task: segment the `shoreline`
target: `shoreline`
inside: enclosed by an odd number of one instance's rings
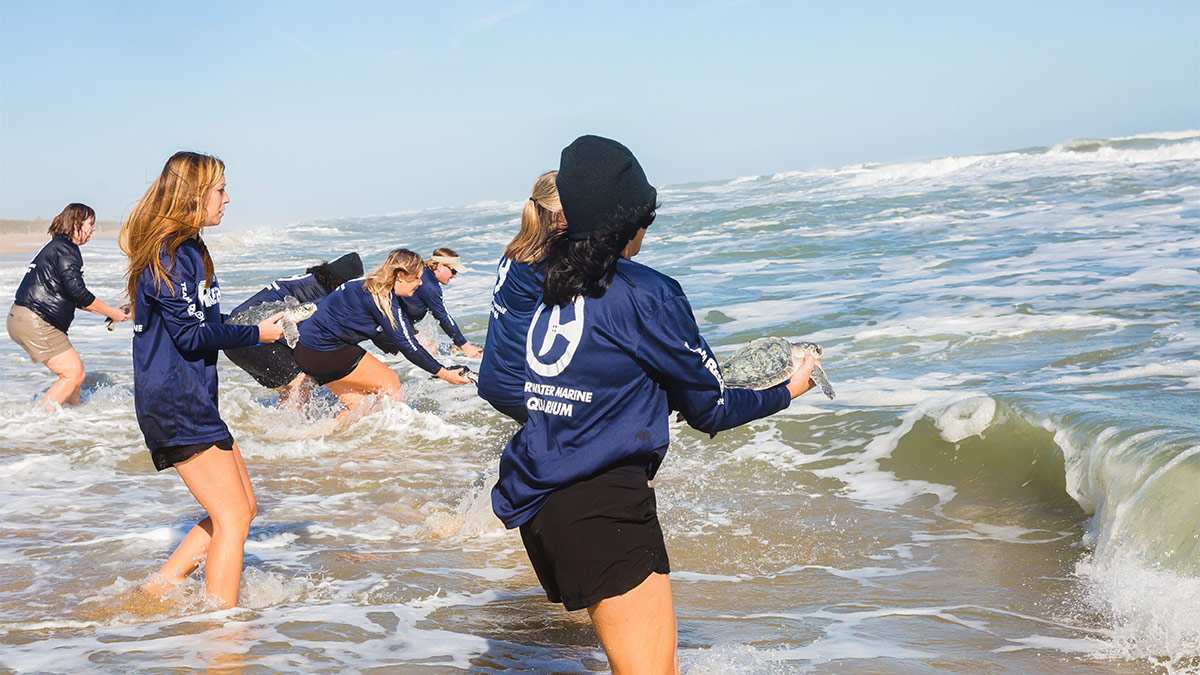
[[[49,233],[44,232],[0,232],[0,253],[7,254],[13,254],[35,250],[50,240]],[[115,239],[119,235],[119,230],[98,230],[92,235],[92,239]]]

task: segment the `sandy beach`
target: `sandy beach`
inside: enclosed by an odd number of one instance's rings
[[[50,239],[49,234],[44,229],[33,231],[6,227],[0,231],[0,254],[21,254],[27,251],[35,251]],[[119,224],[114,223],[110,224],[106,223],[105,229],[97,229],[93,235],[92,239],[115,239],[119,233]]]

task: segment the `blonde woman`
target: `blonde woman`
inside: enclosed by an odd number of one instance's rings
[[[81,247],[90,240],[95,230],[95,211],[82,203],[71,203],[53,219],[48,231],[52,238],[39,252],[30,264],[19,286],[7,319],[7,331],[10,337],[27,352],[35,363],[43,363],[58,378],[46,392],[43,402],[44,409],[49,412],[61,406],[78,403],[85,374],[83,363],[66,335],[78,307],[120,322],[128,319],[125,311],[111,306],[94,296],[83,282]]]
[[[203,559],[207,595],[222,608],[237,605],[243,559],[243,549],[251,521],[257,513],[256,499],[240,451],[218,411],[217,351],[278,340],[282,335],[276,315],[255,326],[225,325],[219,308],[220,290],[209,252],[201,236],[204,228],[219,226],[228,202],[223,162],[213,157],[190,152],[175,153],[128,217],[120,233],[120,246],[129,258],[127,289],[132,302],[135,408],[139,424],[157,471],[174,466],[207,515],[191,529],[146,589],[162,593],[191,573]]]
[[[352,411],[367,395],[382,394],[402,400],[399,379],[395,372],[359,346],[360,342],[374,339],[381,331],[408,360],[433,375],[451,384],[466,384],[470,381],[455,371],[446,369],[418,343],[411,322],[400,307],[400,299],[412,296],[422,282],[423,262],[419,254],[407,249],[396,249],[389,254],[385,262],[363,279],[348,281],[321,301],[314,316],[300,324],[300,339],[292,355],[301,370],[328,388]]]
[[[479,358],[481,354],[480,350],[466,339],[445,306],[441,285],[448,285],[458,274],[470,271],[461,261],[457,253],[450,248],[442,247],[434,250],[421,273],[421,283],[412,295],[402,298],[401,306],[408,318],[414,325],[421,321],[427,314],[431,314],[439,323],[443,331],[463,352],[467,358]],[[430,349],[434,343],[432,336],[424,336],[418,333],[418,339]]]
[[[481,362],[478,389],[479,395],[497,410],[523,425],[528,419],[524,396],[526,339],[531,320],[541,300],[541,288],[544,278],[544,259],[551,239],[566,226],[555,182],[557,171],[548,171],[537,178],[523,210],[519,232],[507,246],[498,265],[486,338],[487,349]]]

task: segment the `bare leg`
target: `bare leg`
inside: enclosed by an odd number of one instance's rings
[[[399,379],[395,372],[370,354],[365,354],[353,372],[343,378],[327,384],[327,388],[341,400],[348,409],[339,415],[339,419],[349,414],[367,395],[379,393],[387,395],[399,401],[404,401],[401,393]]]
[[[417,330],[415,336],[422,347],[430,354],[436,356],[438,352],[436,337],[422,330]]]
[[[80,389],[85,377],[85,370],[77,351],[73,349],[69,349],[48,359],[44,363],[59,379],[47,390],[44,401],[44,411],[53,411],[56,405],[73,405],[78,403],[80,398]]]
[[[307,404],[311,397],[313,381],[306,374],[302,373],[289,383],[276,389],[279,394],[279,405],[297,409]]]
[[[659,675],[678,674],[676,623],[668,575],[653,573],[636,587],[622,595],[605,599],[587,609],[603,646],[614,675],[650,674]]]
[[[160,593],[181,580],[196,569],[200,558],[206,557],[206,590],[209,596],[225,607],[235,605],[241,578],[243,549],[250,522],[257,513],[257,504],[239,449],[235,443],[233,451],[225,451],[215,446],[175,466],[189,489],[209,515],[192,528],[153,580],[146,586],[146,590]]]

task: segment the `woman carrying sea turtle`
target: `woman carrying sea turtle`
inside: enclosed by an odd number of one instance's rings
[[[400,298],[411,296],[422,283],[423,260],[416,252],[402,248],[391,251],[386,260],[365,278],[347,282],[324,299],[313,316],[300,324],[300,340],[293,352],[296,363],[302,370],[337,396],[350,412],[368,395],[381,394],[402,400],[399,379],[395,372],[359,346],[362,341],[374,339],[380,332],[411,362],[438,378],[455,385],[468,384],[469,380],[454,370],[447,370],[418,343],[411,322],[400,307]]]
[[[362,260],[356,251],[344,255],[331,262],[324,262],[306,269],[304,274],[276,280],[234,308],[230,313],[231,319],[260,304],[283,302],[289,295],[301,303],[318,303],[345,282],[363,276]],[[279,394],[281,403],[301,400],[305,375],[296,364],[292,349],[283,340],[249,347],[225,349],[225,355],[261,385],[276,390]]]
[[[528,419],[524,396],[525,370],[525,342],[531,319],[541,301],[541,287],[544,280],[543,261],[552,236],[566,226],[554,180],[558,171],[549,171],[539,176],[523,209],[519,232],[507,246],[498,265],[487,332],[488,349],[484,352],[479,373],[478,394],[497,410],[522,424]]]
[[[676,408],[699,431],[718,432],[776,412],[813,386],[809,376],[815,361],[807,354],[789,381],[761,391],[726,388],[711,350],[700,334],[687,298],[675,280],[630,260],[640,249],[656,208],[656,194],[630,150],[615,141],[585,135],[563,150],[556,182],[566,223],[565,235],[553,240],[546,255],[542,305],[534,312],[526,342],[525,406],[530,418],[504,449],[492,501],[494,511],[508,528],[519,527],[526,551],[548,598],[572,610],[587,608],[614,673],[669,673],[677,671],[675,621],[669,579],[670,567],[649,483],[665,456],[669,441],[669,411]]]

